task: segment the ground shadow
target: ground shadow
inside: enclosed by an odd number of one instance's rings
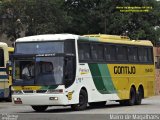
[[[78,112],[73,110],[72,111],[71,107],[67,106],[69,107],[55,108],[53,107],[55,106],[52,106],[48,108],[49,109],[43,112],[37,112],[33,110],[34,111],[22,112],[18,112],[21,113],[37,113],[35,114],[40,113],[67,113]],[[127,107],[131,107],[133,106],[123,106],[118,103],[116,104],[106,104],[105,106],[101,107],[94,107],[88,106],[87,109],[86,109],[81,112],[89,111],[93,109],[103,109],[107,108],[105,109],[118,108]],[[148,105],[148,106],[152,104],[142,104],[140,105],[134,105],[133,107],[138,106],[144,106]]]

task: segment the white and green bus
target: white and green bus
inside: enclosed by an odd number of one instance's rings
[[[102,106],[106,104],[106,101],[116,101],[123,105],[130,105],[141,104],[142,99],[154,95],[154,70],[153,47],[150,41],[131,40],[127,37],[110,35],[89,35],[83,36],[68,34],[55,34],[51,35],[40,35],[21,38],[17,39],[15,43],[15,49],[13,57],[13,83],[12,87],[13,93],[12,97],[13,101],[13,104],[20,105],[30,105],[36,111],[44,111],[50,106],[66,106],[70,105],[73,110],[82,110],[86,108],[88,104],[93,107],[96,106]]]

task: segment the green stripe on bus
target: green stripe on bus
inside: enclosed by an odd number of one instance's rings
[[[110,73],[107,65],[105,64],[98,64],[101,74],[102,78],[103,78],[103,82],[106,89],[109,93],[116,93],[116,90],[112,81]]]
[[[94,83],[98,91],[102,94],[109,94],[109,93],[106,89],[104,85],[102,75],[101,77],[101,72],[100,72],[98,64],[89,64],[89,66],[92,76]]]
[[[41,89],[42,90],[55,89],[59,86],[57,85],[52,85],[50,86],[42,86]]]
[[[94,83],[98,91],[102,94],[106,94],[115,93],[116,91],[112,81],[110,75],[108,68],[106,64],[89,64],[89,66],[92,76]]]

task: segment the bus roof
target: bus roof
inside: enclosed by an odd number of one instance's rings
[[[100,34],[93,34],[89,35],[85,35],[83,36],[90,37],[94,37],[103,39],[107,39],[120,40],[121,39],[125,40],[129,40],[131,39],[127,36],[122,36],[114,35]]]
[[[2,42],[0,42],[0,45],[1,47],[6,46],[4,47],[8,46],[6,43]]]
[[[36,41],[49,41],[60,40],[73,39],[77,39],[78,37],[78,35],[68,34],[47,34],[43,35],[38,35],[25,37],[17,39],[16,42],[30,42],[33,41],[31,42]]]
[[[86,41],[84,40],[89,41],[94,41],[101,42],[112,43],[123,44],[138,45],[153,46],[151,42],[152,41],[146,40],[132,40],[128,38],[130,37],[126,36],[121,36],[113,35],[99,34],[95,34],[91,35],[84,35],[84,37],[80,37],[80,39]],[[87,40],[86,38],[87,36]]]
[[[3,48],[7,49],[7,47],[9,52],[13,52],[14,50],[14,48],[12,47],[8,47],[8,45],[4,42],[0,42],[0,47]]]
[[[72,34],[45,34],[43,35],[38,35],[25,37],[17,39],[16,42],[26,42],[43,41],[53,41],[60,40],[73,39],[77,39],[85,41],[92,41],[101,42],[112,43],[123,44],[138,45],[153,46],[151,42],[148,40],[132,40],[128,38],[130,37],[126,36],[111,35],[101,34],[94,34],[81,36]]]

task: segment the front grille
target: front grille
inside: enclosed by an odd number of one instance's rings
[[[48,90],[37,90],[36,93],[44,93]]]
[[[24,93],[44,93],[48,90],[23,90]]]
[[[23,90],[24,93],[33,93],[33,90]]]

